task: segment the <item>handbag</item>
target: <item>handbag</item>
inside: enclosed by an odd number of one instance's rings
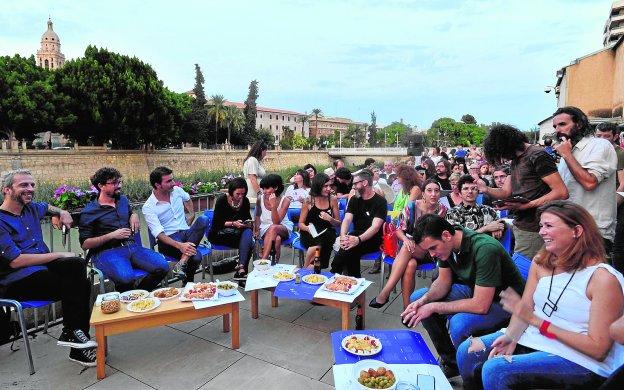
[[[381,248],[384,255],[390,257],[396,257],[398,250],[398,240],[396,234],[396,226],[391,223],[386,222],[383,226],[382,237],[382,246]]]

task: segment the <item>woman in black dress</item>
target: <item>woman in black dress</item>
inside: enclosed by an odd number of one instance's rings
[[[340,225],[339,212],[337,199],[330,194],[331,190],[332,182],[328,176],[323,173],[319,173],[314,178],[311,185],[310,194],[302,206],[298,227],[299,226],[301,238],[301,243],[308,248],[306,255],[304,266],[308,267],[312,265],[313,258],[315,249],[320,248],[320,259],[322,268],[327,268],[329,265],[329,260],[331,253],[337,234],[334,227]],[[318,233],[324,232],[316,237],[312,237],[310,230],[311,223]]]
[[[212,225],[208,238],[211,243],[217,245],[222,245],[235,248],[239,248],[239,263],[236,268],[234,276],[234,280],[245,280],[248,268],[248,264],[253,252],[253,232],[251,226],[250,202],[246,196],[248,189],[245,179],[239,177],[230,181],[228,185],[228,193],[223,195],[216,200]]]

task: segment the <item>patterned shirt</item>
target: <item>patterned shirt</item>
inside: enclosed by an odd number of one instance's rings
[[[496,211],[492,207],[485,205],[480,205],[476,204],[473,206],[468,206],[462,203],[454,207],[447,212],[446,217],[447,221],[453,225],[459,225],[465,228],[475,231],[492,222],[498,219]]]

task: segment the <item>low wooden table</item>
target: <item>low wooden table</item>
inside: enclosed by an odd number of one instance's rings
[[[239,302],[225,303],[221,305],[196,310],[191,302],[182,302],[177,299],[162,301],[160,306],[154,310],[144,313],[137,313],[129,312],[124,306],[119,312],[112,314],[103,314],[98,306],[94,306],[90,322],[95,328],[97,346],[97,379],[105,379],[105,358],[107,342],[107,336],[176,323],[213,316],[223,316],[223,332],[230,332],[230,313],[231,317],[231,344],[233,349],[238,349],[240,345],[239,330]]]
[[[314,298],[310,301],[323,305],[336,308],[341,311],[341,330],[348,330],[350,327],[350,303],[334,300],[318,298]],[[257,319],[259,315],[258,304],[258,290],[252,290],[250,303],[251,315],[252,318]],[[366,301],[366,290],[365,289],[353,300],[362,307],[362,324],[365,328],[365,308],[367,304]],[[271,292],[271,307],[278,307],[279,302],[277,297],[274,294],[274,288],[264,288]]]

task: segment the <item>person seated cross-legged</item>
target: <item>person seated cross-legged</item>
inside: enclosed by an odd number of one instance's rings
[[[61,301],[63,310],[63,329],[57,345],[71,347],[69,359],[85,366],[96,366],[96,343],[89,338],[90,299],[91,285],[88,279],[85,260],[69,252],[51,252],[44,242],[41,227],[41,220],[47,215],[53,216],[52,222],[58,227],[62,224],[69,229],[73,221],[69,213],[46,203],[33,201],[35,190],[35,182],[29,170],[20,169],[6,173],[2,179],[2,191],[4,198],[0,208],[0,297],[19,301],[38,300]]]
[[[293,223],[287,218],[287,213],[290,203],[290,198],[282,195],[284,188],[282,179],[279,175],[273,174],[269,174],[262,179],[260,183],[260,187],[263,191],[256,205],[256,211],[254,225],[254,235],[263,239],[262,258],[265,259],[269,257],[273,249],[274,253],[273,263],[278,263],[280,258],[281,248],[282,241],[288,239],[293,229]]]

